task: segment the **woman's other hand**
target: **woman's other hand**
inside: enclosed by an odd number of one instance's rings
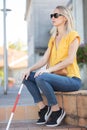
[[[31,71],[30,69],[31,68],[27,69],[25,73],[23,75],[23,79],[26,79],[26,81],[29,76]]]
[[[34,78],[35,78],[40,75],[44,73],[49,73],[49,70],[47,69],[43,69],[45,70],[40,70],[35,73]]]

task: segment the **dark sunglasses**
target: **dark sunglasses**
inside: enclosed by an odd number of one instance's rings
[[[54,18],[52,17],[57,18],[60,16],[64,16],[62,14],[54,13],[55,14],[50,14],[50,18]]]

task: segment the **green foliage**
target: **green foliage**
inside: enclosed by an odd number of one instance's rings
[[[14,49],[16,48],[16,45],[14,43],[10,42],[8,44],[9,48]]]
[[[8,47],[12,49],[21,50],[22,50],[22,48],[26,45],[20,40],[18,40],[18,41],[14,43],[10,42],[8,43]]]
[[[80,63],[86,63],[87,65],[87,44],[81,44],[78,49],[77,54],[77,62]]]

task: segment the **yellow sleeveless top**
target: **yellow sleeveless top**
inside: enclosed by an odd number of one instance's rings
[[[78,33],[79,32],[73,31],[69,32],[68,34],[62,38],[58,45],[58,47],[56,50],[55,38],[53,37],[51,37],[49,41],[48,46],[50,48],[51,52],[49,59],[49,65],[50,67],[56,65],[57,63],[62,61],[67,58],[70,44],[72,43],[75,38],[78,38],[80,44],[80,37]],[[67,71],[67,76],[72,77],[76,77],[81,78],[80,75],[79,67],[78,66],[76,57],[75,56],[73,63],[69,65],[66,67]]]

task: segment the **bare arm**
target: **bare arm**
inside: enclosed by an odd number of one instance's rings
[[[23,76],[23,80],[24,78],[27,79],[30,74],[30,72],[34,71],[40,68],[46,64],[49,58],[50,54],[50,49],[48,48],[45,53],[43,57],[35,64],[26,70],[25,74]],[[37,74],[37,72],[35,76],[37,76],[40,72]]]
[[[45,53],[43,57],[35,64],[31,67],[30,66],[30,71],[32,71],[36,70],[40,68],[46,64],[49,58],[50,54],[50,49],[48,48]]]
[[[67,58],[63,61],[48,69],[48,70],[50,73],[64,68],[68,66],[70,64],[72,64],[77,52],[77,50],[79,46],[78,39],[76,38],[71,44],[69,48],[68,54]]]

